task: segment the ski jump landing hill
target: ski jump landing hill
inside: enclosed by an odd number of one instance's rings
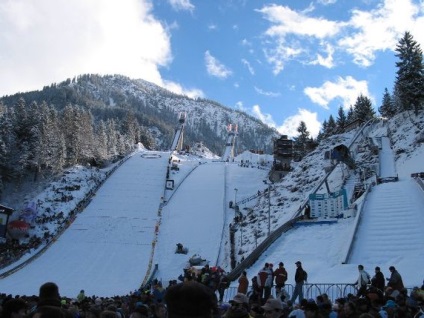
[[[397,175],[393,151],[391,147],[390,138],[383,136],[380,140],[380,149],[379,153],[380,173],[378,179],[381,183],[372,188],[366,199],[360,218],[359,226],[356,233],[352,251],[347,262],[354,263],[375,262],[381,264],[390,262],[397,263],[400,259],[409,257],[413,259],[414,255],[424,253],[422,238],[422,230],[424,226],[424,192],[410,175]],[[392,249],[382,248],[381,242],[391,242]]]
[[[114,294],[124,295],[141,284],[151,262],[152,243],[155,239],[155,232],[159,222],[158,212],[165,187],[165,176],[170,154],[169,152],[137,152],[114,172],[98,191],[89,205],[51,247],[25,267],[0,281],[0,291],[14,294],[37,295],[39,287],[48,280],[58,283],[62,295],[75,296],[79,289],[85,289],[88,294],[108,295],[103,291],[113,290]]]
[[[57,240],[25,266],[0,280],[0,291],[12,294],[36,295],[40,286],[48,280],[59,284],[61,295],[73,297],[83,288],[87,294],[104,296],[123,295],[138,288],[154,275],[164,280],[177,279],[188,262],[190,255],[198,254],[212,264],[216,264],[219,256],[225,221],[225,164],[219,162],[199,163],[174,191],[176,195],[166,199],[166,183],[173,152],[140,151],[135,153],[118,168],[99,189],[86,208]],[[191,252],[187,255],[175,254],[176,242],[187,244]],[[173,145],[179,144],[182,137],[184,120],[180,120],[180,126],[174,138]]]

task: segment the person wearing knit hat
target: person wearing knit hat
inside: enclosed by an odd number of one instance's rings
[[[268,299],[262,308],[264,309],[266,317],[277,318],[282,314],[283,308],[282,302],[278,299],[275,299],[271,298],[269,299]]]

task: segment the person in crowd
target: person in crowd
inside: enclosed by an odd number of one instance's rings
[[[256,318],[263,318],[265,317],[265,313],[263,308],[262,308],[260,304],[256,303],[252,303],[250,307],[250,311],[249,313],[251,317]]]
[[[295,300],[299,297],[299,302],[300,302],[304,299],[303,294],[303,288],[304,284],[307,280],[307,275],[306,271],[302,268],[302,263],[298,260],[295,264],[297,268],[296,267],[295,278],[295,286],[291,300],[291,303],[295,304]]]
[[[1,317],[4,318],[24,318],[26,315],[28,307],[26,301],[20,298],[14,298],[12,299],[6,300],[2,305]]]
[[[278,267],[274,272],[273,274],[275,278],[275,290],[278,298],[280,297],[281,291],[284,287],[288,277],[286,269],[285,270],[284,263],[282,262],[280,262]]]
[[[381,268],[377,266],[376,268],[375,266],[375,275],[372,277],[371,282],[371,286],[375,288],[376,292],[380,295],[383,295],[385,287],[385,279],[383,274],[380,269]]]
[[[77,301],[81,303],[85,298],[86,296],[85,297],[85,292],[84,290],[80,290],[80,292],[77,296]]]
[[[266,302],[271,295],[271,290],[274,282],[273,269],[273,265],[271,262],[268,267],[267,273],[267,277],[265,281],[264,289],[263,302]]]
[[[283,311],[283,307],[282,302],[278,299],[269,298],[262,307],[264,311],[265,317],[270,318],[278,318],[282,315]]]
[[[185,317],[208,318],[212,318],[214,313],[218,312],[217,301],[216,296],[212,290],[199,282],[193,281],[175,284],[168,289],[164,299],[168,310],[168,318],[181,318]]]
[[[219,298],[219,302],[222,303],[224,298],[224,295],[225,291],[229,286],[230,281],[225,273],[221,271],[219,275],[218,290]]]
[[[304,310],[305,318],[316,318],[320,317],[319,313],[319,309],[318,305],[314,302],[308,302],[305,306]]]
[[[162,302],[166,291],[163,287],[162,284],[163,283],[159,281],[154,284],[152,292],[153,299],[155,303],[159,303]]]
[[[165,305],[166,304],[161,303],[157,303],[153,305],[152,306],[151,310],[153,315],[151,316],[154,318],[166,318],[167,316],[167,309]]]
[[[249,298],[252,302],[256,302],[259,304],[261,304],[262,300],[262,290],[260,287],[260,280],[258,276],[254,276],[251,280],[252,284],[252,292]]]
[[[362,265],[358,265],[358,271],[359,275],[357,280],[354,284],[355,286],[356,284],[358,289],[357,296],[358,297],[366,296],[367,287],[370,279],[370,275],[364,270],[364,266]]]
[[[40,286],[39,291],[39,297],[36,308],[35,312],[31,313],[33,318],[37,318],[45,316],[57,314],[61,313],[64,318],[73,318],[70,312],[62,307],[61,299],[59,291],[59,288],[56,283],[52,282],[46,282]]]
[[[345,303],[343,309],[343,317],[346,318],[359,318],[356,305],[354,301],[349,301]]]
[[[137,305],[132,311],[129,317],[130,318],[150,318],[151,314],[151,310],[150,309],[147,305],[143,304],[141,305]]]
[[[244,318],[248,318],[250,317],[249,313],[250,311],[249,300],[247,296],[241,293],[237,293],[233,298],[230,302],[229,302],[231,306],[227,311],[225,315],[225,318],[237,318],[235,317]]]
[[[265,263],[264,267],[260,270],[257,276],[258,278],[258,285],[260,298],[262,303],[264,302],[265,286],[269,273],[270,269],[269,268],[269,263]]]
[[[246,295],[248,290],[249,282],[248,278],[247,277],[247,272],[245,271],[244,270],[238,280],[238,287],[237,292],[240,293],[244,294]]]
[[[386,278],[388,282],[387,285],[387,286],[393,288],[391,289],[396,290],[400,292],[404,287],[403,281],[401,276],[394,266],[390,266],[389,268],[390,274],[391,272],[390,278]]]

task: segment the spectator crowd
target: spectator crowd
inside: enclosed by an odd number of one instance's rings
[[[262,317],[285,318],[424,318],[424,284],[411,290],[404,288],[401,276],[394,266],[390,266],[390,276],[385,279],[379,267],[375,267],[375,273],[371,278],[362,265],[358,265],[358,280],[351,284],[356,286],[357,293],[331,300],[325,292],[313,298],[304,298],[303,289],[307,279],[307,273],[302,267],[302,262],[296,262],[295,283],[292,295],[288,295],[286,283],[288,276],[284,263],[280,262],[275,270],[272,263],[267,263],[250,281],[244,271],[238,279],[237,293],[228,302],[224,302],[224,294],[230,283],[226,273],[220,268],[206,265],[200,268],[189,268],[176,280],[170,280],[165,288],[160,281],[154,280],[147,286],[134,291],[124,296],[105,297],[97,296],[88,296],[83,289],[73,298],[61,297],[59,287],[53,282],[48,282],[40,286],[39,294],[30,296],[0,294],[0,318],[164,318],[180,318],[184,317],[209,318],[239,318]]]

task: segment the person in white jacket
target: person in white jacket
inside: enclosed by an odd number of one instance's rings
[[[364,270],[364,266],[362,265],[358,265],[358,269],[359,275],[357,280],[354,284],[355,286],[356,284],[358,289],[357,296],[357,297],[366,296],[367,286],[370,282],[370,275]]]

